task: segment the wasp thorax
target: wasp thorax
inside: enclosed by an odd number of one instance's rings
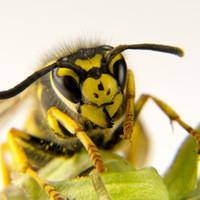
[[[112,101],[114,97],[118,91],[118,86],[116,81],[113,77],[108,74],[103,74],[97,79],[95,79],[92,77],[87,78],[83,83],[82,88],[82,92],[83,98],[86,103],[91,103],[95,104],[99,106],[106,104],[112,103]]]

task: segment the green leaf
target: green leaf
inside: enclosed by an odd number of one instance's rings
[[[168,200],[168,193],[164,184],[160,177],[154,169],[150,168],[151,169],[145,169],[129,172],[123,172],[107,173],[102,176],[106,187],[110,195],[113,200],[153,200]],[[86,199],[91,200],[96,199],[96,195],[91,183],[91,179],[88,177],[84,178],[72,180],[68,182],[60,183],[57,185],[60,191],[65,195],[67,195],[72,198],[79,199]],[[62,186],[65,185],[65,187]]]
[[[195,141],[192,137],[188,137],[182,145],[177,154],[174,161],[167,172],[164,177],[164,181],[166,184],[169,192],[170,200],[177,200],[184,199],[184,197],[196,187],[197,183],[197,167],[198,161],[197,146]]]
[[[166,188],[161,178],[158,174],[155,169],[151,168],[145,168],[147,169],[136,170],[128,172],[119,172],[107,173],[102,176],[104,182],[109,194],[113,200],[134,200],[168,200],[168,193]],[[93,200],[97,199],[97,194],[96,194],[90,177],[85,177],[83,178],[79,178],[68,180],[61,181],[52,183],[62,195],[70,199],[83,200],[87,199],[88,200]],[[48,199],[45,193],[41,189],[40,187],[35,184],[33,180],[29,180],[28,184],[25,187],[26,191],[29,195],[29,199],[32,200],[36,199],[41,200],[46,200]]]
[[[102,174],[101,177],[109,194],[112,200],[168,200],[168,192],[166,187],[162,179],[158,174],[156,170],[152,168],[146,168],[138,170],[134,169],[126,160],[109,152],[102,152],[103,157],[105,162],[106,169],[106,173]],[[98,199],[97,196],[92,180],[92,176],[87,176],[79,178],[73,178],[84,169],[91,165],[87,153],[83,152],[70,159],[57,159],[55,160],[40,171],[40,175],[46,178],[51,181],[51,184],[55,186],[60,193],[64,196],[69,198],[70,200],[74,199],[79,200],[94,200]],[[24,198],[19,200],[49,200],[45,192],[41,188],[34,180],[29,177],[23,175],[22,179],[14,182],[16,189],[22,188],[21,191],[24,192]],[[8,200],[12,200],[15,199],[8,196],[12,193],[7,193]],[[69,173],[70,175],[72,178],[69,177]],[[105,198],[98,198],[103,199]]]

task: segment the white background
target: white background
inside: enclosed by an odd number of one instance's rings
[[[185,50],[186,54],[182,59],[171,55],[153,52],[141,51],[128,51],[125,53],[130,68],[134,70],[136,79],[137,95],[144,93],[149,93],[155,95],[167,102],[181,115],[183,119],[194,127],[196,127],[200,120],[200,97],[199,93],[200,79],[200,0],[168,0],[164,1],[160,0],[146,1],[126,0],[122,1],[112,0],[85,0],[81,1],[75,0],[45,0],[41,1],[20,0],[16,1],[6,0],[0,0],[0,90],[8,89],[16,84],[33,72],[40,62],[41,59],[52,49],[64,43],[69,43],[78,39],[94,40],[99,39],[105,43],[113,45],[149,42],[160,43],[179,46]],[[175,125],[174,132],[172,132],[168,120],[151,101],[150,101],[143,111],[142,116],[152,142],[151,158],[147,165],[153,165],[161,174],[166,169],[174,155],[176,150],[186,135],[185,131]]]

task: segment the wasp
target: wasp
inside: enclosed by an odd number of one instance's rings
[[[142,94],[136,102],[135,97],[135,85],[133,72],[127,66],[126,61],[122,53],[126,50],[150,50],[173,54],[179,56],[183,56],[183,52],[180,48],[176,47],[158,44],[144,43],[142,44],[135,44],[121,45],[114,47],[107,45],[92,45],[88,47],[79,47],[68,53],[57,58],[46,64],[23,81],[14,87],[8,90],[0,92],[0,99],[8,99],[14,97],[22,92],[32,84],[34,83],[33,95],[35,105],[30,117],[23,130],[19,130],[15,128],[11,128],[7,134],[8,139],[5,145],[8,148],[1,148],[0,162],[1,164],[0,169],[3,175],[2,181],[5,187],[9,185],[11,181],[8,165],[4,156],[5,151],[10,152],[14,161],[16,170],[29,175],[39,184],[52,200],[60,200],[64,198],[53,186],[37,174],[37,169],[47,163],[52,157],[61,156],[70,157],[78,152],[83,148],[85,148],[93,164],[93,169],[98,173],[103,173],[105,169],[104,161],[98,149],[110,150],[123,139],[134,141],[134,134],[135,127],[138,117],[146,102],[150,99],[157,105],[170,120],[176,122],[191,135],[195,138],[198,144],[198,152],[200,152],[200,136],[195,130],[182,120],[176,112],[167,104],[158,98],[148,94]],[[40,158],[40,162],[35,162],[34,154]]]

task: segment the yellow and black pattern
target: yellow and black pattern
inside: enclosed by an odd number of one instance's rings
[[[42,77],[38,83],[39,97],[38,103],[43,105],[38,107],[38,112],[43,114],[43,122],[47,119],[53,123],[47,116],[48,109],[54,106],[62,110],[80,124],[87,132],[90,137],[97,141],[98,146],[108,146],[107,143],[111,143],[112,138],[112,134],[114,134],[115,130],[119,129],[122,125],[125,104],[124,91],[119,85],[112,72],[104,66],[102,64],[103,60],[105,63],[105,54],[107,50],[107,45],[105,50],[103,46],[97,48],[85,49],[81,49],[74,54],[67,57],[70,62],[74,64],[74,67],[64,68],[58,68]],[[77,140],[77,145],[79,142],[76,136],[70,133],[68,130],[64,129],[62,124],[58,123],[54,123],[54,127],[58,130],[53,132],[63,138],[68,138],[68,141]],[[65,57],[59,62],[65,62]],[[109,137],[104,133],[109,131]],[[124,65],[124,71],[126,71],[126,65]],[[123,79],[126,80],[126,75]],[[69,143],[68,148],[71,146]],[[114,122],[116,126],[113,126]],[[44,128],[48,130],[48,127]],[[98,142],[99,139],[102,142]]]
[[[0,99],[8,99],[20,93],[37,80],[34,88],[35,98],[35,104],[34,109],[27,121],[25,128],[21,131],[13,128],[8,132],[8,144],[2,145],[0,156],[0,169],[4,175],[3,178],[4,186],[7,187],[11,180],[9,173],[9,168],[3,155],[5,150],[2,146],[7,146],[6,151],[10,152],[17,167],[15,170],[25,173],[33,177],[49,196],[51,200],[65,199],[53,187],[38,175],[37,170],[46,164],[54,157],[61,156],[69,157],[77,153],[84,147],[94,165],[91,169],[96,168],[97,173],[103,173],[105,169],[103,160],[97,148],[110,150],[123,138],[127,139],[131,141],[134,139],[134,130],[137,120],[139,114],[147,100],[151,98],[171,120],[174,120],[196,139],[200,150],[200,138],[198,133],[182,120],[174,110],[165,103],[154,96],[148,95],[144,95],[135,103],[135,85],[133,72],[128,69],[124,58],[122,52],[129,49],[151,50],[164,52],[182,56],[183,54],[182,50],[176,47],[153,44],[134,44],[132,45],[121,45],[114,47],[107,45],[100,45],[88,47],[80,47],[70,53],[67,53],[60,57],[50,62],[13,88],[0,92]]]

